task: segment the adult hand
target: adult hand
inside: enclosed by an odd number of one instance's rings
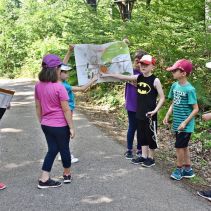
[[[75,136],[75,132],[74,128],[70,128],[70,137],[72,140]]]

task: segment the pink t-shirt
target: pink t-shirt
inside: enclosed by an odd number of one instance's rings
[[[61,105],[61,101],[68,101],[69,97],[67,92],[65,88],[61,83],[43,82],[38,82],[35,86],[35,97],[40,103],[42,111],[41,118],[41,124],[43,125],[55,127],[62,127],[67,125],[67,123]]]

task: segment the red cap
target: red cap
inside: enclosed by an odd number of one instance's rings
[[[155,65],[156,61],[155,58],[154,58],[150,55],[145,55],[140,59],[140,63],[143,63],[149,65],[150,64]]]
[[[173,66],[167,68],[166,70],[168,71],[172,71],[177,69],[181,69],[183,71],[187,73],[191,73],[193,68],[193,67],[192,63],[188,60],[184,59],[180,59],[182,60],[179,60],[176,62],[175,63]]]

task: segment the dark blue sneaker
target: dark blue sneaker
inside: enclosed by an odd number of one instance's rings
[[[136,153],[137,158],[138,157],[141,157],[142,155],[142,151],[140,150],[139,149]]]
[[[183,176],[182,175],[182,168],[176,168],[176,170],[172,173],[170,177],[173,179],[177,180],[177,181],[181,180]]]
[[[133,159],[133,152],[130,150],[126,151],[124,154],[125,158],[130,160]]]
[[[72,179],[71,175],[63,175],[63,182],[66,184],[71,183]]]
[[[133,159],[130,161],[134,164],[140,164],[145,163],[143,162],[147,159],[142,157],[138,157]]]
[[[61,182],[53,180],[49,178],[46,182],[43,182],[39,180],[38,183],[39,181],[38,187],[39,189],[54,188],[60,187],[62,185]]]
[[[195,175],[192,168],[189,169],[191,170],[187,170],[183,169],[182,173],[182,177],[187,178],[193,178]]]
[[[151,167],[155,165],[155,160],[151,158],[149,158],[145,159],[145,160],[142,164],[143,167],[147,167],[147,168]]]
[[[198,195],[211,201],[211,190],[207,190],[209,191],[198,191],[197,193]]]

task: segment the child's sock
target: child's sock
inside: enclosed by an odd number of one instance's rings
[[[181,170],[182,168],[182,166],[176,166],[178,167],[176,168]]]
[[[184,165],[185,172],[186,171],[190,171],[191,170],[191,166],[189,165]]]

